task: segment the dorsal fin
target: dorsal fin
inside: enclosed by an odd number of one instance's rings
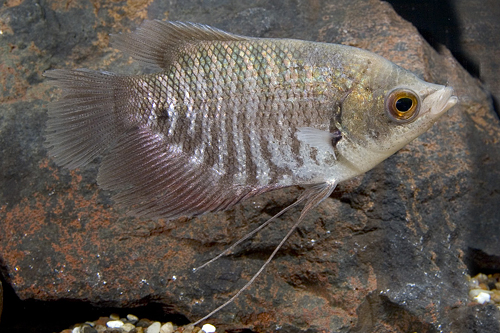
[[[112,35],[112,45],[120,50],[129,54],[135,59],[148,65],[162,69],[166,69],[176,58],[180,51],[188,44],[195,44],[204,41],[238,41],[250,39],[246,37],[233,34],[202,24],[165,21],[167,22],[155,20],[153,21],[146,20],[135,32],[116,35]]]

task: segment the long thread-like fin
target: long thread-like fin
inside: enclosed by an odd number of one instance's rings
[[[121,122],[116,116],[116,111],[123,108],[123,104],[127,99],[126,87],[121,77],[108,72],[98,72],[85,69],[75,70],[53,70],[45,72],[44,76],[54,79],[55,84],[63,89],[63,97],[58,101],[51,103],[48,108],[48,117],[46,133],[47,146],[50,154],[59,165],[67,167],[71,169],[79,167],[87,163],[103,152],[117,136],[121,130]]]
[[[202,265],[198,267],[193,269],[193,273],[203,268],[212,263],[221,257],[227,254],[231,251],[237,246],[247,239],[251,237],[271,223],[274,220],[283,214],[290,209],[294,207],[307,198],[303,196],[297,199],[294,203],[286,207],[269,219],[264,223],[249,233],[248,233],[218,255]]]
[[[301,202],[307,200],[306,204],[302,211],[298,220],[287,233],[262,266],[242,288],[233,296],[227,301],[204,317],[192,324],[195,326],[201,322],[209,318],[231,303],[244,291],[251,285],[264,270],[274,257],[279,250],[290,236],[301,223],[308,212],[320,203],[332,193],[336,186],[336,182],[329,182],[316,185],[306,190],[296,201]]]
[[[159,69],[167,69],[179,55],[183,51],[190,45],[206,41],[231,41],[246,40],[251,38],[233,34],[208,26],[202,24],[178,22],[166,22],[155,20],[153,21],[145,21],[135,32],[116,35],[112,35],[112,45],[120,50],[129,54],[135,59],[147,65],[155,67]]]

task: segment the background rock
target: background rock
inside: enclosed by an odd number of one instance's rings
[[[388,4],[374,0],[306,1],[136,1],[56,1],[5,1],[0,12],[0,101],[0,143],[2,174],[0,181],[0,255],[2,274],[21,299],[82,301],[98,306],[130,307],[155,303],[195,321],[229,298],[258,269],[299,214],[300,208],[294,209],[230,254],[195,274],[190,269],[205,262],[294,200],[301,191],[295,187],[245,201],[230,211],[172,222],[140,220],[128,217],[110,199],[110,193],[99,189],[95,182],[99,161],[75,172],[59,168],[47,157],[43,142],[47,103],[60,95],[41,75],[51,68],[82,68],[103,69],[120,73],[140,73],[140,68],[131,59],[108,46],[108,34],[132,30],[145,18],[191,21],[209,24],[239,34],[260,37],[288,37],[353,45],[376,52],[430,81],[453,86],[461,102],[449,112],[432,129],[366,175],[341,185],[301,226],[254,285],[227,308],[210,320],[219,328],[234,329],[249,328],[254,331],[313,332],[434,332],[443,331],[464,332],[499,329],[497,308],[469,304],[465,275],[468,267],[478,269],[477,254],[486,255],[491,264],[481,269],[497,269],[500,250],[499,198],[500,126],[490,98],[479,81],[471,77],[444,47],[439,54],[425,42],[412,25],[399,17]]]
[[[0,283],[0,318],[1,320],[1,316],[3,308],[3,286],[1,282]]]

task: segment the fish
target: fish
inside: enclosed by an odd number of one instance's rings
[[[233,300],[255,280],[307,214],[332,193],[337,184],[365,173],[426,131],[448,110],[459,101],[452,87],[426,82],[411,72],[370,51],[344,45],[289,39],[255,38],[230,33],[203,24],[152,20],[144,22],[136,31],[113,36],[113,45],[151,69],[151,74],[125,75],[85,69],[53,69],[44,74],[63,90],[63,97],[49,105],[46,135],[48,153],[58,165],[71,169],[80,168],[99,156],[104,155],[96,179],[101,188],[113,191],[114,201],[128,208],[129,214],[145,218],[172,220],[182,216],[192,217],[228,209],[242,201],[260,194],[291,186],[300,186],[305,189],[295,202],[270,219],[255,232],[298,203],[304,205],[299,218],[262,267],[236,295],[197,323],[211,316]]]

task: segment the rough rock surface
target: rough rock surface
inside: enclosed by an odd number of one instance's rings
[[[220,1],[62,1],[6,0],[0,12],[0,147],[2,172],[0,182],[0,261],[2,272],[21,299],[58,300],[78,300],[101,306],[136,306],[154,302],[195,321],[232,296],[260,266],[299,214],[295,208],[234,252],[195,274],[191,269],[203,263],[287,205],[300,193],[298,187],[267,194],[247,201],[226,212],[170,222],[141,220],[129,217],[110,200],[110,193],[99,189],[96,184],[98,161],[81,170],[69,171],[57,167],[46,155],[43,136],[48,101],[58,98],[59,91],[43,81],[42,72],[54,68],[88,68],[135,74],[141,69],[131,59],[108,46],[108,34],[132,30],[145,18],[191,21],[209,24],[236,33],[259,37],[288,37],[352,45],[371,50],[422,76],[427,81],[452,85],[461,101],[428,132],[364,176],[340,185],[333,195],[318,207],[295,233],[256,283],[232,304],[210,320],[219,328],[234,329],[249,328],[254,331],[313,332],[490,332],[499,331],[499,312],[495,307],[469,303],[464,275],[478,253],[490,259],[489,269],[498,269],[500,248],[500,197],[500,124],[485,89],[462,68],[445,49],[439,54],[423,40],[412,25],[399,17],[388,4],[374,0],[304,1],[251,0],[243,2]]]
[[[3,286],[0,280],[0,320],[1,318],[1,317],[3,309]]]

